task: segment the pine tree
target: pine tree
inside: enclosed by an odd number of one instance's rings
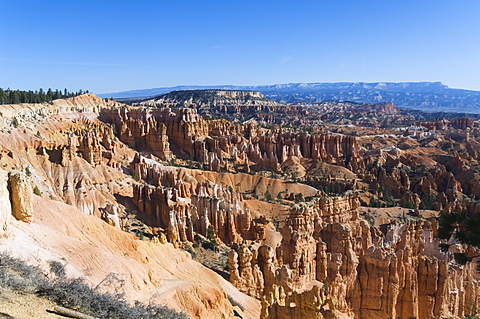
[[[78,92],[69,92],[65,88],[62,94],[62,91],[57,89],[58,90],[53,91],[50,87],[45,94],[42,88],[37,91],[27,91],[4,89],[0,89],[0,104],[7,104],[30,103],[37,103],[50,102],[55,99],[71,97],[76,96],[82,93],[82,89]]]
[[[53,100],[53,92],[51,88],[49,88],[46,95],[47,95],[46,101],[49,102]]]
[[[441,239],[440,249],[445,252],[447,252],[451,245],[462,244],[464,248],[462,252],[454,253],[455,261],[460,264],[464,265],[471,261],[475,258],[480,256],[478,252],[480,248],[480,213],[452,212],[451,213],[441,212],[439,218],[439,226],[437,234],[437,237]],[[480,262],[477,265],[477,269],[480,273]]]

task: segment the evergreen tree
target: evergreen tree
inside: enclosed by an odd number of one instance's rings
[[[53,100],[53,92],[51,88],[49,88],[46,95],[47,95],[47,100],[48,102]]]
[[[0,104],[7,104],[30,103],[39,103],[50,102],[56,99],[65,98],[76,96],[83,93],[82,89],[75,93],[73,92],[69,92],[65,88],[63,92],[58,89],[54,91],[50,88],[46,92],[41,88],[37,91],[27,91],[4,89],[0,88]]]
[[[471,261],[475,258],[480,256],[477,249],[480,249],[480,213],[451,212],[451,213],[441,212],[439,218],[439,228],[436,236],[442,240],[440,247],[442,251],[447,252],[452,244],[462,244],[464,248],[462,252],[458,252],[454,254],[455,259],[457,263],[464,265]],[[477,265],[477,269],[480,273],[480,262]]]

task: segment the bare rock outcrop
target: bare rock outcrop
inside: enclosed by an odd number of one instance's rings
[[[209,229],[213,232],[214,236],[227,244],[242,242],[242,238],[255,239],[264,239],[264,231],[262,226],[254,223],[249,209],[245,207],[241,194],[228,187],[208,182],[199,182],[189,175],[138,156],[131,162],[131,171],[149,184],[134,184],[132,200],[143,215],[146,223],[152,227],[159,227],[169,231],[167,236],[172,243],[193,241],[194,231],[206,237],[211,235]]]
[[[262,273],[257,263],[257,259],[253,256],[257,251],[245,245],[241,245],[237,252],[232,250],[229,254],[228,259],[228,264],[230,268],[231,282],[241,291],[256,298],[260,298],[263,294],[263,287],[264,281]]]
[[[325,102],[314,106],[284,106],[265,100],[255,92],[212,92],[205,101],[183,92],[183,104],[176,98],[137,108],[86,95],[48,105],[1,107],[3,122],[0,155],[3,167],[25,167],[26,160],[32,165],[31,178],[42,190],[44,197],[33,197],[39,204],[51,198],[75,206],[87,215],[96,215],[117,228],[123,209],[119,199],[146,224],[156,240],[144,246],[172,252],[172,245],[157,245],[168,241],[177,247],[205,238],[211,243],[233,247],[228,259],[231,283],[241,291],[264,301],[263,318],[334,318],[334,309],[351,318],[461,318],[468,314],[471,305],[480,303],[479,278],[472,267],[453,264],[451,254],[439,252],[435,236],[436,221],[422,219],[419,210],[397,217],[381,217],[383,225],[374,226],[359,216],[359,199],[351,190],[364,190],[364,198],[390,198],[388,205],[405,204],[412,208],[429,207],[439,210],[478,213],[480,192],[478,124],[466,119],[429,121],[417,126],[387,131],[379,128],[395,121],[412,124],[390,102],[373,105]],[[11,172],[10,177],[10,197],[0,188],[0,202],[7,208],[0,209],[0,237],[7,232],[9,215],[29,223],[32,219],[30,200],[33,186],[23,172]],[[229,309],[228,296],[219,290],[209,290],[199,286],[184,286],[189,295],[175,295],[179,302],[192,303],[192,296],[197,295],[193,313],[204,318],[213,309]],[[323,186],[322,191],[286,180],[314,181],[315,172],[322,175],[315,185]],[[296,127],[322,121],[336,123],[335,129],[326,125],[298,131]],[[111,231],[123,238],[119,230],[101,222],[103,242]],[[278,122],[280,112],[291,128],[257,125]],[[229,115],[239,121],[207,120],[208,116]],[[137,259],[146,265],[158,262],[139,254]],[[128,247],[144,247],[132,234]],[[301,115],[316,110],[324,113],[310,118]],[[12,126],[12,116],[17,116],[22,129]],[[69,222],[93,218],[76,214]],[[206,171],[174,167],[178,164],[200,168]],[[180,253],[179,258],[191,261],[189,254]],[[25,229],[32,228],[22,223],[10,223]],[[251,121],[241,118],[253,113]],[[38,132],[29,137],[32,126]],[[147,273],[147,282],[156,276]],[[162,255],[157,261],[170,261]],[[172,108],[155,108],[161,104]],[[285,179],[268,178],[280,175]],[[253,174],[234,174],[242,171]]]
[[[10,196],[8,188],[7,189],[8,183],[8,174],[6,171],[0,170],[0,238],[7,237],[8,235],[8,226],[12,216],[12,206],[10,200]]]
[[[140,151],[149,151],[163,160],[169,160],[173,157],[170,149],[169,138],[166,131],[183,131],[183,135],[188,134],[183,127],[170,127],[165,123],[177,123],[170,117],[176,117],[168,109],[162,110],[158,110],[150,112],[144,109],[129,109],[125,107],[121,108],[103,109],[100,115],[100,119],[114,125],[116,129],[119,139],[131,147]]]
[[[252,116],[266,123],[272,123],[276,122],[275,114],[281,114],[280,118],[287,115],[304,115],[305,111],[300,106],[287,105],[283,105],[272,100],[265,98],[262,93],[253,91],[217,90],[188,90],[184,91],[174,91],[160,96],[148,101],[140,102],[139,105],[144,106],[188,108],[196,109],[201,115],[221,115],[230,119],[237,118],[248,119]]]
[[[451,120],[450,122],[453,127],[455,128],[462,129],[473,128],[475,119],[473,118],[463,117],[459,117],[461,118],[456,118]]]
[[[12,209],[12,214],[17,220],[29,223],[33,222],[33,215],[32,196],[33,194],[31,185],[29,180],[25,173],[18,171],[12,171],[9,175],[9,187]]]
[[[255,281],[256,285],[263,288],[265,293],[269,292],[271,287],[275,284],[283,287],[285,293],[290,293],[315,280],[322,281],[327,278],[328,258],[326,251],[327,244],[320,239],[320,232],[323,227],[328,227],[331,223],[348,222],[353,218],[358,218],[354,211],[358,206],[358,201],[355,196],[348,196],[335,198],[321,198],[310,207],[303,203],[293,206],[282,230],[282,243],[275,249],[266,245],[259,246],[253,245],[241,245],[238,251],[238,257],[242,254],[253,256],[252,264],[258,264],[263,275],[262,279]],[[237,269],[240,267],[234,263],[240,263],[240,258],[233,258],[229,261],[230,269]],[[252,279],[239,278],[236,282],[252,282]],[[331,229],[332,234],[337,234],[338,229]],[[353,255],[351,251],[346,251],[347,256]],[[330,266],[334,265],[336,261],[331,261]],[[355,267],[349,267],[351,273]],[[234,274],[232,278],[237,278],[238,274]],[[246,254],[247,248],[251,253]],[[330,240],[329,245],[334,245]],[[335,246],[335,250],[341,250]],[[351,247],[347,243],[347,248]],[[332,273],[336,270],[332,268]]]

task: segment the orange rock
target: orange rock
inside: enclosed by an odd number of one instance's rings
[[[18,171],[12,171],[9,175],[9,187],[11,202],[12,214],[17,220],[29,223],[33,222],[32,189],[30,182],[25,173]]]

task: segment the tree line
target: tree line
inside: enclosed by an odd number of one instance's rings
[[[41,88],[35,91],[26,91],[18,90],[4,89],[0,88],[0,104],[7,104],[30,103],[37,103],[50,102],[56,99],[68,98],[80,95],[85,93],[89,93],[89,91],[80,90],[76,92],[69,92],[65,87],[64,91],[56,89],[54,92],[50,87],[46,92]]]

